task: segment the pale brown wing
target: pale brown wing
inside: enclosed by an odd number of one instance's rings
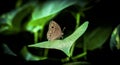
[[[60,27],[55,21],[51,21],[49,25],[49,28],[47,34],[47,39],[50,40],[54,40],[59,38],[62,37],[63,33]]]

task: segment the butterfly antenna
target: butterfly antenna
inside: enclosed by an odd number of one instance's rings
[[[63,29],[63,33],[66,28],[65,26]]]

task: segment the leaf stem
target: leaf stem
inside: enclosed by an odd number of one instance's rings
[[[49,49],[45,48],[44,55],[44,57],[47,57]]]
[[[76,18],[76,28],[79,26],[80,22],[80,13],[77,13]]]
[[[74,51],[75,45],[74,43],[71,48],[70,55],[71,56],[72,56]]]
[[[34,43],[37,43],[38,39],[38,32],[34,32]]]
[[[69,61],[71,59],[68,57],[65,58],[60,61],[63,63]]]
[[[72,57],[72,60],[75,60],[79,58],[83,57],[88,53],[84,52],[76,56]]]

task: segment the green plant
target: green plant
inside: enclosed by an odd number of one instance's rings
[[[86,7],[86,5],[90,2],[86,0],[80,0],[69,1],[67,0],[63,1],[59,0],[57,1],[46,1],[42,3],[38,3],[34,1],[30,2],[19,7],[19,5],[16,5],[17,8],[14,10],[5,14],[1,15],[0,26],[0,34],[2,34],[6,36],[12,35],[16,35],[19,33],[24,32],[28,32],[32,33],[34,37],[32,38],[34,39],[32,45],[31,42],[23,43],[28,45],[23,45],[19,53],[26,61],[38,61],[42,60],[49,59],[48,54],[49,56],[49,50],[51,49],[55,49],[58,51],[62,51],[61,53],[65,54],[66,55],[65,59],[64,57],[60,59],[58,58],[53,58],[57,60],[59,59],[62,63],[67,62],[71,61],[69,60],[75,61],[79,61],[77,60],[84,57],[85,58],[87,54],[87,50],[89,50],[91,51],[101,47],[108,38],[110,36],[110,32],[112,32],[112,27],[105,27],[99,26],[91,30],[88,30],[89,26],[89,21],[81,22],[81,16],[85,16],[83,12],[91,7]],[[46,32],[43,30],[47,29],[45,27],[48,23],[49,21],[53,19],[59,15],[64,15],[60,13],[62,12],[69,12],[71,16],[72,15],[75,20],[76,25],[72,25],[75,27],[75,31],[71,31],[71,30],[68,32],[73,32],[73,33],[65,37],[61,40],[47,41],[42,40],[42,38],[46,38],[46,36],[42,35]],[[30,52],[29,49],[29,48],[33,49],[45,49],[43,50],[33,50],[35,51],[39,54],[37,55],[36,55]],[[76,55],[74,55],[75,48],[79,48],[79,51],[84,51],[82,52],[81,52]],[[7,48],[7,43],[3,42],[2,41],[3,47]],[[10,51],[7,52],[11,54],[15,56],[17,55],[11,51]],[[75,11],[71,9],[68,8],[72,7],[76,9],[78,11]],[[81,42],[81,37],[82,39],[83,42]],[[27,16],[28,18],[27,20],[26,18]],[[7,51],[8,49],[10,50],[8,47]],[[59,4],[60,3],[62,4]],[[80,4],[81,3],[83,4]],[[24,19],[25,18],[25,21]],[[99,34],[101,35],[98,35]]]

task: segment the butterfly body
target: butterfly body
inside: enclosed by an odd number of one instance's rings
[[[62,37],[63,33],[59,25],[59,23],[58,25],[55,21],[51,21],[49,24],[49,26],[47,34],[47,39],[50,40],[54,40],[58,39]]]

